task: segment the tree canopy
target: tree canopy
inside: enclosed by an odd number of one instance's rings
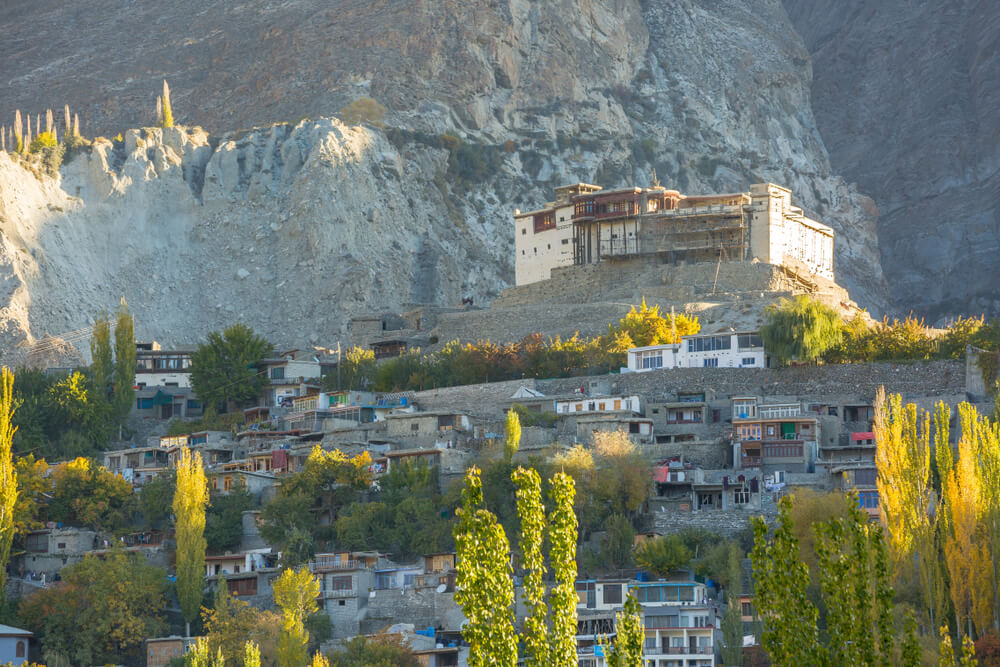
[[[792,299],[783,299],[777,304],[770,305],[766,311],[767,322],[759,331],[769,355],[782,365],[793,361],[806,362],[816,361],[829,349],[835,346],[841,341],[843,334],[843,323],[839,315],[832,309],[805,295],[800,295]]]
[[[239,323],[229,327],[222,332],[211,332],[192,355],[191,364],[191,381],[193,389],[206,406],[221,407],[231,411],[240,405],[257,397],[268,380],[257,369],[256,364],[274,352],[272,344],[256,334],[245,324]]]

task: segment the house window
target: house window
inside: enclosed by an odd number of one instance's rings
[[[16,645],[15,654],[15,658],[22,658],[26,657],[26,642],[19,640]]]
[[[858,496],[859,500],[859,507],[867,509],[875,509],[879,507],[879,495],[878,491],[866,491],[862,492],[859,492]]]
[[[752,603],[748,602],[741,602],[741,615],[747,617],[751,617],[754,615]]]
[[[742,359],[742,365],[745,366],[754,366],[755,364],[755,358],[753,357],[747,357]]]
[[[750,503],[750,494],[749,490],[742,489],[734,491],[734,504],[739,505],[744,505]]]
[[[153,400],[151,396],[147,398],[137,398],[137,409],[143,410],[144,409],[153,409]]]
[[[522,235],[526,235],[527,231],[526,227],[521,229]]]
[[[285,367],[275,367],[270,369],[270,379],[284,379],[285,375]]]
[[[629,434],[636,434],[640,433],[640,424],[637,422],[629,422]]]
[[[403,582],[404,587],[413,587],[415,582],[416,574],[404,574],[404,584]]]
[[[415,431],[414,432],[419,430],[419,425],[418,423],[415,423],[411,424],[411,431]]]
[[[714,498],[713,494],[709,493],[699,493],[698,498],[700,507],[709,506],[714,505]]]
[[[615,585],[605,584],[603,590],[603,600],[604,604],[620,604],[622,601],[622,588],[621,584],[613,584]]]
[[[719,361],[716,357],[711,359],[703,359],[703,367],[718,367]]]

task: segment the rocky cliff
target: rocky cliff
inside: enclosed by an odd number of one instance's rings
[[[578,179],[609,185],[650,183],[654,168],[661,182],[687,192],[728,191],[767,179],[791,186],[799,203],[837,229],[837,276],[858,302],[880,312],[887,292],[879,261],[875,205],[833,173],[810,109],[810,58],[778,0],[642,2],[635,0],[366,2],[180,0],[143,9],[109,0],[15,3],[4,20],[37,27],[29,39],[18,29],[0,44],[6,75],[0,117],[72,103],[88,136],[149,123],[160,78],[171,80],[177,121],[211,129],[129,130],[121,142],[102,141],[64,166],[57,180],[35,175],[0,155],[0,218],[8,292],[8,339],[76,329],[123,294],[136,311],[138,336],[182,344],[240,318],[282,343],[332,342],[355,311],[395,308],[405,303],[454,303],[467,294],[483,303],[512,281],[512,211],[551,199],[551,187]],[[372,97],[388,108],[383,128],[351,128],[329,118],[239,130],[257,123],[333,113],[358,97]]]
[[[846,0],[834,3],[818,0],[784,0],[790,16],[814,61],[813,109],[834,168],[875,199],[880,213],[878,232],[882,262],[897,304],[928,315],[931,321],[960,313],[1000,313],[1000,298],[995,287],[1000,281],[1000,135],[1000,8],[994,0],[961,0],[945,3],[911,2],[907,0]]]

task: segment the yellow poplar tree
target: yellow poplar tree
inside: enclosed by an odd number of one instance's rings
[[[6,590],[7,576],[6,571],[15,530],[14,515],[18,497],[18,484],[16,468],[13,460],[12,440],[17,428],[12,422],[12,416],[14,412],[13,386],[14,378],[13,373],[4,366],[0,374],[0,603],[6,599]]]
[[[274,601],[282,610],[282,628],[278,643],[278,661],[281,667],[302,667],[308,660],[307,646],[309,638],[309,634],[305,627],[305,619],[318,609],[317,598],[320,592],[319,582],[305,566],[297,570],[286,569],[274,583]]]
[[[205,509],[208,502],[208,488],[200,453],[192,453],[188,448],[182,447],[176,473],[176,488],[173,501],[173,511],[175,524],[177,591],[182,613],[186,623],[186,632],[190,637],[190,622],[197,618],[203,596],[204,584],[206,542],[204,535],[205,523]]]
[[[939,582],[934,518],[930,511],[935,499],[931,478],[930,416],[911,403],[904,406],[899,394],[887,395],[881,386],[875,400],[875,423],[877,479],[882,515],[887,528],[891,556],[898,575],[913,578],[919,585],[932,622],[936,623],[937,611],[934,592]]]
[[[505,456],[508,464],[517,452],[520,446],[522,430],[518,413],[512,409],[507,412],[505,427]]]
[[[172,113],[172,108],[170,98],[170,91],[167,83],[164,79],[163,83],[162,102],[162,119],[161,123],[163,128],[169,128],[174,126],[174,121]]]

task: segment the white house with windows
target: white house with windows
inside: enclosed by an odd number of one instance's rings
[[[700,334],[682,337],[680,343],[656,345],[628,349],[628,365],[622,372],[642,372],[664,368],[726,367],[731,368],[766,368],[767,358],[762,340],[757,332],[729,332],[713,334]]]
[[[639,395],[597,396],[591,396],[581,395],[580,397],[560,400],[555,401],[556,415],[570,415],[626,411],[636,414],[641,414],[641,403]]]

